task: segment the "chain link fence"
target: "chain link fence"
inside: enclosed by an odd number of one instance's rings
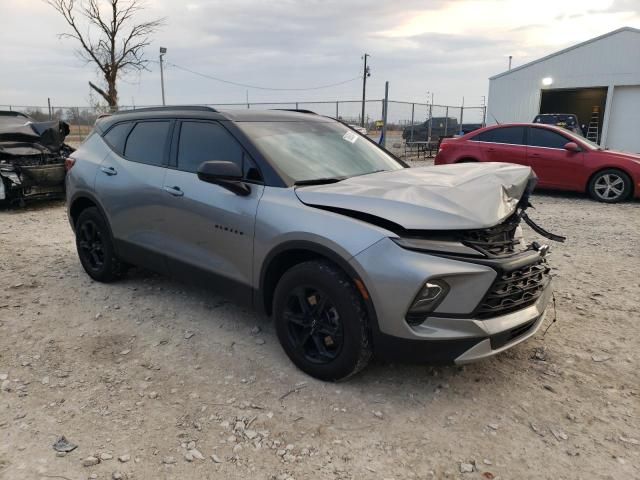
[[[433,154],[441,138],[457,135],[479,128],[485,124],[486,106],[474,106],[433,105],[426,103],[396,101],[388,100],[388,106],[385,144],[388,149],[402,158],[425,157]],[[328,101],[265,102],[201,104],[222,110],[255,109],[259,110],[272,109],[286,109],[307,110],[337,119],[352,125],[363,125],[367,130],[370,137],[377,141],[380,137],[383,125],[384,100],[366,100],[364,107],[364,122],[362,122],[363,103],[360,99]],[[80,144],[90,132],[99,116],[110,112],[108,107],[73,106],[30,106],[0,105],[0,110],[10,110],[24,113],[36,121],[62,120],[70,124],[70,132],[66,142],[73,146]],[[121,105],[118,110],[131,110],[148,106],[143,106]]]

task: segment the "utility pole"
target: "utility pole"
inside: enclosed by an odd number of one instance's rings
[[[433,102],[434,96],[433,92],[427,92],[427,101],[429,105],[428,118],[428,125],[427,136],[426,140],[430,142],[431,140],[432,133],[433,113]],[[430,101],[429,98],[429,94],[430,96]]]
[[[482,127],[485,127],[486,125],[486,117],[487,109],[486,100],[486,96],[483,95],[482,98],[482,108],[483,112],[482,121]]]
[[[159,57],[160,65],[161,87],[162,97],[162,105],[165,106],[165,94],[164,86],[163,65],[163,57],[166,53],[168,49],[164,47],[160,47],[160,53]]]
[[[383,102],[383,123],[380,142],[381,145],[384,149],[386,146],[387,122],[388,118],[388,101],[389,83],[387,80],[385,83],[385,96]]]
[[[365,113],[366,91],[366,83],[367,79],[370,75],[370,70],[367,64],[367,58],[371,55],[365,53],[363,58],[364,58],[363,78],[362,97],[361,125],[363,128],[365,125]]]

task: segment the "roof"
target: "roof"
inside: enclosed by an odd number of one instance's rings
[[[493,76],[488,79],[491,80],[499,78],[529,67],[532,65],[545,61],[553,57],[558,56],[570,51],[601,40],[608,37],[616,35],[623,32],[630,32],[640,34],[640,29],[629,27],[623,27],[618,29],[593,38],[577,44],[535,60]]]
[[[120,111],[115,114],[98,119],[96,124],[100,130],[105,131],[113,124],[125,121],[133,121],[145,119],[154,119],[191,118],[240,122],[253,121],[270,121],[274,122],[293,121],[321,121],[327,122],[333,120],[308,111],[276,110],[256,110],[244,109],[220,111],[210,107],[198,106],[168,106],[166,107],[154,107]]]

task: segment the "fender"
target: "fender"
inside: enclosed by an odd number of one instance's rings
[[[348,261],[332,250],[324,246],[317,243],[305,240],[290,240],[282,243],[272,249],[266,256],[261,268],[259,285],[258,289],[254,291],[254,307],[259,310],[265,313],[265,286],[267,272],[273,261],[277,256],[287,251],[299,250],[303,250],[312,252],[327,258],[341,268],[353,281],[357,280],[364,284]],[[374,331],[378,331],[378,323],[374,305],[370,297],[363,298],[369,317],[370,325]]]
[[[93,203],[99,211],[105,220],[109,233],[110,238],[116,254],[119,254],[117,244],[119,243],[115,241],[110,224],[109,218],[105,210],[97,197],[90,192],[85,190],[80,190],[73,193],[71,198],[67,199],[67,215],[73,231],[75,232],[75,225],[71,213],[72,208],[75,202],[82,199],[87,199]]]

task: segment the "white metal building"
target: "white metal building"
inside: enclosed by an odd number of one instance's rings
[[[572,113],[577,115],[580,123],[586,126],[593,120],[593,125],[597,125],[597,138],[601,146],[613,149],[640,153],[640,29],[625,27],[568,48],[494,76],[490,78],[487,123],[531,122],[538,113]]]

